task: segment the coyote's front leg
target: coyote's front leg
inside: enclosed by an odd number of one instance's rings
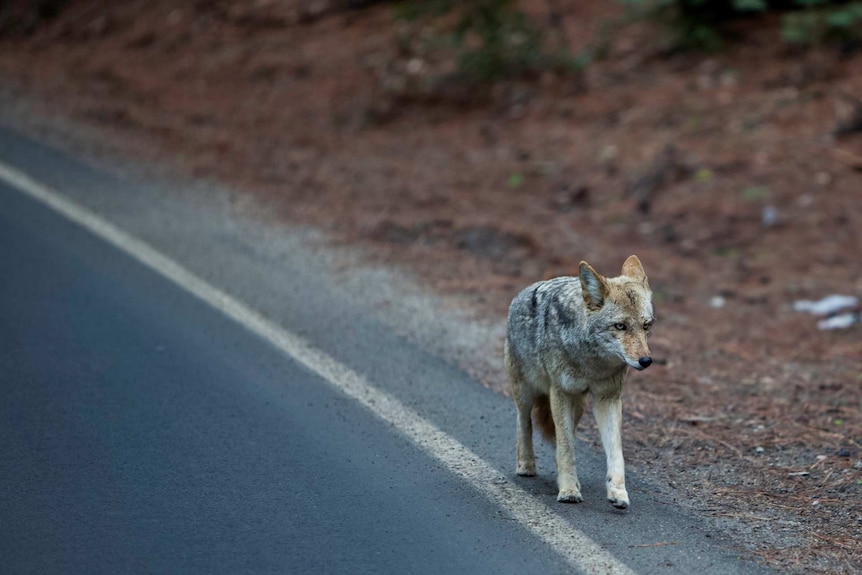
[[[583,501],[580,485],[577,475],[574,447],[576,427],[583,412],[583,395],[573,396],[563,391],[556,385],[552,385],[550,391],[550,398],[551,410],[556,432],[556,458],[559,490],[558,501],[562,502],[577,503]]]
[[[607,461],[607,499],[615,508],[624,509],[629,506],[629,499],[625,485],[625,476],[621,437],[622,409],[621,399],[618,397],[607,399],[594,398],[593,407],[594,414],[599,430]]]

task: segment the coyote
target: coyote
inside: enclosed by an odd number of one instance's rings
[[[521,291],[513,300],[509,310],[504,362],[517,410],[516,473],[523,476],[535,476],[536,466],[533,446],[531,412],[546,439],[556,442],[556,459],[559,491],[557,501],[575,503],[583,501],[576,469],[574,445],[576,427],[583,413],[586,394],[592,395],[594,412],[607,460],[607,498],[614,507],[625,510],[630,504],[625,484],[621,434],[621,391],[629,367],[642,371],[652,363],[647,341],[654,319],[650,288],[641,261],[633,254],[623,264],[621,277],[605,278],[584,261],[579,264],[579,277],[561,277],[536,283]]]

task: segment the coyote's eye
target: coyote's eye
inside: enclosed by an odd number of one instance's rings
[[[624,323],[616,323],[612,326],[617,330],[622,331],[626,330],[626,324]]]

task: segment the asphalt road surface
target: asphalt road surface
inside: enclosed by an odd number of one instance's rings
[[[570,573],[578,571],[547,539],[398,429],[280,348],[0,178],[0,566],[7,573]],[[330,295],[327,281],[298,268],[283,253],[276,270],[265,247],[250,255],[247,242],[222,236],[247,233],[218,220],[218,214],[189,218],[198,208],[167,193],[116,180],[12,132],[1,131],[0,162],[32,175],[143,239],[306,338],[392,396],[500,472],[486,481],[508,483],[548,510],[548,518],[570,525],[615,557],[621,569],[642,573],[761,573],[761,567],[741,559],[732,542],[650,493],[650,486],[633,475],[628,482],[633,508],[615,512],[603,499],[603,457],[579,444],[579,462],[587,503],[567,507],[554,502],[553,456],[547,447],[540,450],[540,478],[516,478],[511,470],[515,413],[508,401],[487,391],[455,369],[373,320],[354,302]],[[132,209],[137,201],[169,215],[151,220]]]

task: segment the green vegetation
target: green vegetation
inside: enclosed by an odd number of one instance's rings
[[[429,0],[425,2],[403,2],[396,10],[397,19],[410,25],[400,37],[402,51],[428,58],[450,58],[454,60],[454,74],[461,80],[470,83],[486,84],[546,71],[559,72],[575,71],[587,63],[585,59],[572,57],[564,48],[564,34],[558,29],[558,37],[552,39],[550,34],[519,9],[513,0]]]
[[[740,195],[744,200],[749,201],[763,200],[769,197],[770,191],[768,187],[764,186],[748,186],[740,191]]]
[[[796,44],[807,45],[833,40],[848,42],[857,42],[862,40],[862,2],[837,3],[824,0],[797,0],[797,3],[806,4],[808,9],[787,13],[783,18],[783,25],[782,30],[785,41]]]
[[[662,23],[666,42],[671,49],[696,49],[710,51],[720,49],[729,33],[728,23],[769,13],[780,14],[783,40],[792,45],[807,46],[832,41],[855,43],[862,41],[862,2],[843,0],[619,0],[641,16],[657,20]]]

